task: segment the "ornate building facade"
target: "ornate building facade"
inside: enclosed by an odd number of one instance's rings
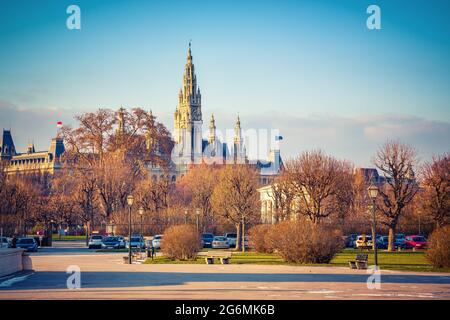
[[[7,174],[45,174],[43,173],[52,174],[61,168],[61,157],[64,152],[64,144],[62,138],[58,137],[52,139],[49,149],[44,151],[35,151],[34,143],[28,144],[26,153],[17,153],[15,147],[13,139],[10,130],[3,130],[0,142],[0,159],[6,163],[5,170]]]
[[[184,173],[188,170],[189,166],[201,163],[213,164],[240,163],[248,163],[246,152],[242,135],[241,123],[238,116],[234,130],[233,144],[229,147],[227,144],[219,140],[216,133],[216,125],[214,115],[212,115],[209,124],[208,138],[203,139],[203,123],[200,86],[198,86],[190,43],[181,86],[178,96],[178,103],[174,115],[174,131],[173,135],[175,143],[174,151],[172,153],[172,160],[180,173]]]
[[[169,174],[172,181],[187,172],[191,166],[203,163],[220,165],[231,164],[246,164],[255,166],[259,171],[262,184],[272,183],[274,177],[278,175],[282,167],[282,162],[279,149],[271,150],[268,161],[256,160],[249,161],[241,125],[241,119],[237,116],[232,138],[228,143],[220,140],[217,133],[216,120],[212,114],[207,132],[203,133],[202,97],[195,70],[190,43],[189,45],[182,81],[182,85],[178,94],[178,103],[174,115],[174,124],[173,139],[175,143],[171,156],[170,173],[160,167],[151,163],[147,164],[153,178],[165,177]],[[58,136],[52,140],[49,150],[36,152],[32,143],[28,147],[26,153],[16,153],[10,130],[4,130],[0,146],[1,159],[6,160],[8,164],[6,169],[7,173],[46,172],[52,174],[61,167],[61,156],[64,152],[64,146],[63,139]],[[117,117],[117,137],[122,136],[125,129],[124,109],[120,107]],[[147,147],[152,144],[150,132],[146,137]]]

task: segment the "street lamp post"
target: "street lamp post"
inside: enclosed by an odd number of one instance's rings
[[[376,234],[376,224],[375,205],[375,201],[377,197],[378,193],[378,187],[374,185],[371,185],[368,189],[368,194],[372,201],[372,214],[373,218],[372,233],[372,240],[374,252],[374,260],[375,268],[378,269],[378,262]]]
[[[196,209],[196,215],[197,221],[196,219],[197,223],[197,233],[199,233],[199,221],[200,209]]]
[[[245,252],[245,219],[243,215],[242,217],[242,239],[241,237],[242,245],[242,252]]]
[[[132,225],[131,226],[132,220],[132,214],[131,216],[132,211],[131,207],[132,207],[134,201],[134,197],[132,195],[128,195],[127,198],[127,203],[129,207],[129,238],[128,245],[129,243],[128,258],[128,263],[131,264],[132,264],[132,260],[131,245],[131,237],[132,229],[131,231]]]
[[[143,218],[144,210],[141,206],[139,209],[139,213],[141,221],[141,235],[143,238]]]

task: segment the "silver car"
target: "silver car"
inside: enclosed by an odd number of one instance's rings
[[[103,236],[101,235],[91,235],[89,239],[88,246],[89,249],[96,248],[102,248]]]
[[[225,237],[221,236],[215,236],[212,242],[212,248],[215,249],[228,249],[230,246],[229,240]]]
[[[126,248],[129,248],[131,242],[131,248],[137,248],[144,249],[145,247],[145,241],[143,237],[139,235],[132,235],[131,237],[131,241],[127,241],[126,246]]]
[[[161,245],[161,242],[163,238],[163,235],[155,235],[153,238],[152,242],[152,246],[156,249],[160,249]]]

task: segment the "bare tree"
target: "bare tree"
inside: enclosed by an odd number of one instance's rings
[[[76,208],[77,204],[74,200],[72,195],[75,190],[75,182],[73,178],[68,175],[62,173],[57,175],[53,180],[51,184],[50,196],[47,197],[48,201],[47,208],[41,207],[41,210],[48,210],[49,207],[52,212],[52,218],[55,219],[58,224],[59,230],[59,236],[61,236],[61,230],[64,223],[69,223],[75,218],[76,212]]]
[[[258,194],[257,189],[258,185],[257,174],[253,167],[246,165],[228,165],[220,171],[219,181],[214,190],[212,198],[212,202],[214,210],[234,224],[236,227],[237,233],[236,250],[244,249],[242,241],[245,234],[245,227],[255,222],[259,218],[258,209]]]
[[[202,164],[194,167],[183,177],[178,180],[176,186],[178,191],[177,195],[183,195],[186,204],[185,209],[189,207],[191,213],[200,210],[200,229],[204,230],[208,226],[213,227],[216,221],[212,207],[212,196],[216,185],[218,181],[217,175],[219,171],[218,167],[211,165]]]
[[[68,162],[76,166],[76,170],[88,170],[95,176],[96,190],[105,218],[108,222],[115,211],[122,212],[126,205],[126,197],[133,191],[140,180],[145,179],[148,168],[156,166],[165,169],[169,166],[171,150],[173,145],[170,133],[152,114],[136,107],[130,111],[121,108],[116,112],[102,108],[93,113],[85,113],[76,117],[79,123],[79,127],[75,129],[68,127],[64,128],[63,132],[67,146],[65,156]]]
[[[125,208],[127,195],[131,194],[134,189],[135,182],[138,178],[133,174],[133,170],[129,164],[117,153],[112,154],[97,166],[93,168],[94,175],[96,176],[96,185],[104,215],[108,222],[113,212]]]
[[[108,109],[100,109],[95,112],[84,113],[75,117],[79,124],[79,127],[74,129],[66,126],[62,130],[65,142],[66,150],[65,158],[69,157],[73,160],[78,162],[82,161],[87,164],[91,164],[93,161],[98,160],[102,161],[104,153],[109,149],[109,142],[114,131],[114,127],[113,126],[115,122],[114,113]]]
[[[352,167],[348,162],[339,160],[320,151],[306,151],[296,158],[286,162],[286,170],[291,188],[295,195],[296,204],[295,209],[297,213],[305,216],[314,223],[318,223],[325,218],[329,217],[333,214],[341,215],[347,212],[352,202],[352,182],[353,178],[352,171]]]
[[[291,218],[291,211],[294,199],[295,194],[293,188],[291,187],[288,173],[284,171],[276,178],[274,182],[271,186],[271,191],[269,195],[272,199],[274,204],[273,209],[275,213],[275,218],[276,222],[282,221]]]
[[[417,164],[416,151],[411,146],[394,141],[388,141],[378,150],[373,160],[374,165],[379,169],[384,176],[384,180],[380,185],[379,192],[382,200],[377,202],[377,209],[384,217],[383,223],[389,227],[389,238],[388,251],[394,250],[394,241],[396,228],[399,220],[406,206],[412,201],[418,190],[418,185],[416,182],[413,167]]]
[[[169,200],[169,196],[171,185],[170,180],[164,176],[158,179],[144,179],[140,181],[136,189],[136,194],[138,198],[138,202],[143,209],[147,211],[155,213],[159,213],[168,207]]]
[[[450,222],[450,154],[442,154],[444,155],[434,156],[431,162],[426,162],[422,168],[422,181],[424,189],[423,195],[424,201],[423,205],[426,212],[432,216],[438,227],[440,227]]]
[[[77,204],[79,208],[80,219],[86,227],[86,246],[88,243],[89,234],[95,229],[95,214],[98,207],[97,202],[97,193],[96,178],[91,170],[77,170],[73,176],[75,183],[74,193],[73,194],[74,200]]]

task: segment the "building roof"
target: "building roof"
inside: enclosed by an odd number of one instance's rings
[[[14,155],[16,152],[10,129],[8,130],[3,129],[3,133],[0,137],[0,155],[5,156],[5,155],[10,156]]]

